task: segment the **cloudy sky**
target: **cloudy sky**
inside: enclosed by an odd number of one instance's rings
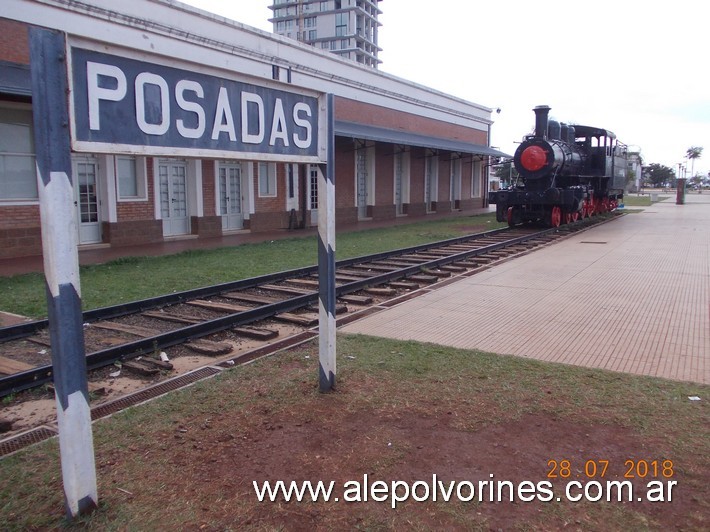
[[[567,0],[500,0],[483,2],[468,0],[382,0],[380,44],[383,71],[501,111],[495,115],[491,144],[512,155],[521,137],[531,131],[535,121],[532,108],[543,103],[552,107],[551,116],[561,121],[601,127],[614,131],[620,140],[641,151],[645,163],[660,163],[678,170],[690,146],[702,146],[706,150],[695,163],[695,173],[707,175],[710,168],[710,35],[706,27],[710,18],[710,3],[687,0],[651,3],[646,0],[596,0],[592,3]],[[270,32],[271,0],[181,0],[186,3]],[[428,4],[436,5],[436,12],[429,11]]]

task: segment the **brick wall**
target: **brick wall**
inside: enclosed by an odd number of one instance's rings
[[[442,138],[485,145],[487,141],[487,131],[483,131],[399,111],[360,102],[340,97],[335,97],[335,119],[339,120],[370,124],[376,126],[391,129],[396,129],[424,134]]]
[[[40,255],[42,251],[41,238],[41,229],[38,205],[28,205],[26,206],[6,206],[0,207],[0,258]]]
[[[0,59],[5,61],[29,65],[30,63],[28,29],[28,25],[24,23],[0,18]]]
[[[354,141],[351,139],[336,137],[335,160],[336,208],[347,210],[355,207],[355,148]]]
[[[213,160],[202,160],[202,177],[203,199],[204,216],[217,216],[215,201],[216,193],[215,165]]]
[[[424,186],[425,164],[425,150],[421,148],[412,148],[410,158],[410,201],[406,212],[411,215],[420,215],[426,213],[424,202]]]
[[[376,145],[375,154],[376,159],[375,164],[375,206],[379,206],[394,207],[394,145],[386,143],[381,143]],[[373,210],[373,218],[377,217]]]
[[[214,237],[222,235],[222,220],[220,216],[205,216],[203,217],[191,216],[191,230],[192,234],[196,234],[202,237]]]
[[[144,219],[142,220],[125,221],[120,223],[112,223],[106,222],[102,223],[103,240],[116,247],[132,245],[155,243],[163,240],[162,222],[160,220]]]

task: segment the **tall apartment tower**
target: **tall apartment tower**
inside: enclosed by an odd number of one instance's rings
[[[273,0],[273,4],[269,7],[273,12],[273,18],[268,20],[273,23],[274,33],[300,41],[337,54],[376,69],[381,62],[377,57],[381,50],[378,46],[378,34],[379,26],[378,17],[381,12],[378,5],[381,0]]]

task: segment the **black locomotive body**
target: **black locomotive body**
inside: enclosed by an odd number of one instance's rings
[[[513,163],[521,178],[508,188],[489,193],[489,202],[496,205],[497,221],[507,221],[510,226],[528,222],[541,222],[553,227],[602,212],[614,210],[623,198],[627,169],[627,147],[618,141],[611,131],[590,126],[561,124],[549,118],[550,106],[539,106],[534,109],[536,115],[535,134],[526,137],[516,150]]]

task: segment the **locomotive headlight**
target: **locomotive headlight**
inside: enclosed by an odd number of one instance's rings
[[[544,167],[547,162],[547,153],[541,146],[533,145],[524,149],[520,157],[520,163],[525,170],[532,172],[539,170]]]

